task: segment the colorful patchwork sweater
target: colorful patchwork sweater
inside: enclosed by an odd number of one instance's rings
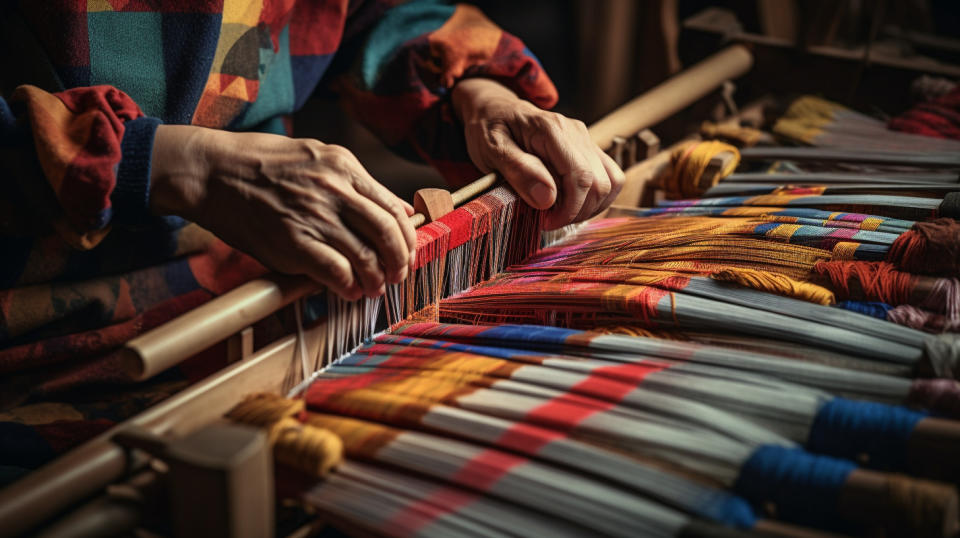
[[[337,93],[345,109],[400,153],[427,161],[458,182],[475,178],[476,172],[467,160],[462,130],[451,115],[447,95],[459,78],[479,76],[495,78],[541,107],[553,106],[557,93],[536,60],[518,39],[500,30],[472,6],[448,6],[434,1],[330,0],[25,0],[12,8],[25,22],[39,55],[48,59],[56,87],[19,86],[0,102],[0,281],[0,414],[28,398],[49,397],[81,385],[125,382],[115,365],[115,351],[125,341],[262,273],[264,268],[200,228],[177,219],[153,217],[147,212],[152,138],[159,123],[188,124],[233,130],[284,131],[284,121],[321,85]]]

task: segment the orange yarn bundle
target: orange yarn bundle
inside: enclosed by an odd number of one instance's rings
[[[814,270],[821,275],[829,277],[834,291],[839,299],[863,299],[896,305],[905,304],[909,302],[914,280],[914,276],[909,273],[898,270],[889,262],[838,261],[821,261],[815,265]],[[860,285],[861,291],[860,295],[851,292],[851,286],[854,282]]]

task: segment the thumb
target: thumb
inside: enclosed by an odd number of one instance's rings
[[[524,151],[507,135],[500,133],[495,138],[496,147],[486,164],[501,175],[508,182],[527,204],[537,209],[548,209],[555,203],[557,196],[557,189],[551,173],[538,157]]]

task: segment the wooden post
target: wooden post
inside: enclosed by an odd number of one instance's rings
[[[644,129],[636,134],[635,139],[636,162],[646,160],[655,156],[660,150],[660,140],[658,136],[649,129]]]
[[[229,337],[227,341],[227,362],[232,363],[238,361],[243,360],[252,355],[254,348],[254,332],[252,327],[246,327],[239,332]]]

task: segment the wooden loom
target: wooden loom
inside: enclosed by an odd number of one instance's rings
[[[124,367],[134,379],[145,380],[222,340],[228,340],[229,353],[238,362],[79,447],[0,492],[0,535],[15,535],[36,527],[61,511],[148,466],[148,453],[186,461],[186,469],[196,471],[189,458],[204,456],[189,451],[203,439],[190,437],[219,420],[243,395],[255,392],[286,393],[303,379],[296,357],[297,337],[293,335],[268,344],[254,354],[251,325],[301,297],[319,291],[315,284],[302,277],[272,275],[246,284],[128,343],[125,349]],[[738,45],[725,49],[614,111],[589,128],[592,138],[600,147],[610,148],[626,168],[639,153],[641,158],[656,153],[658,142],[644,127],[652,126],[708,94],[725,81],[739,76],[751,68],[753,59],[748,49]],[[438,215],[437,205],[458,206],[492,187],[498,179],[490,174],[447,197],[434,191],[418,195],[415,227]],[[664,152],[628,169],[624,200],[637,199],[642,183],[668,162],[668,152]],[[221,507],[226,511],[241,512],[244,527],[221,526],[219,531],[256,536],[266,529],[268,513],[254,508],[248,503]],[[325,323],[307,329],[304,340],[309,354],[318,354],[327,343]],[[246,478],[262,485],[263,476],[254,476],[263,466],[252,459],[244,464],[249,467]],[[262,440],[233,438],[238,448],[251,447],[262,451]],[[203,482],[194,474],[193,488]],[[209,483],[211,493],[220,486]],[[242,468],[230,470],[241,474]]]

